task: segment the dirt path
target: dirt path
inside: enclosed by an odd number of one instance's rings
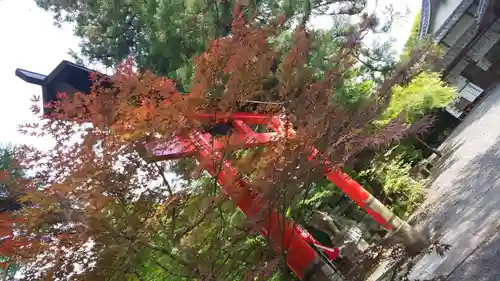
[[[434,255],[423,258],[417,265],[412,274],[412,278],[425,279],[440,275],[449,275],[450,281],[463,281],[467,280],[482,281],[500,281],[500,235],[498,229],[500,222],[500,85],[468,116],[455,132],[441,147],[446,154],[434,170],[436,177],[429,187],[429,196],[420,214],[418,214],[421,229],[433,237],[440,237],[442,242],[452,245],[452,249],[448,253],[444,259]]]

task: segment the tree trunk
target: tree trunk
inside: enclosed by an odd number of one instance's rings
[[[440,157],[442,157],[442,153],[438,150],[432,147],[422,140],[416,136],[414,138],[420,143],[426,147],[426,148],[430,150],[434,153]]]

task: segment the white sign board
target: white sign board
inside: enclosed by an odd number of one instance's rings
[[[478,86],[474,84],[469,82],[460,92],[459,95],[465,99],[470,102],[473,102],[483,91],[483,89]]]

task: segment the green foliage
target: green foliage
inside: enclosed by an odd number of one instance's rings
[[[13,184],[16,179],[19,179],[25,176],[25,171],[19,167],[18,163],[16,163],[16,147],[9,144],[0,145],[0,211],[4,209],[9,210],[13,208],[17,208],[18,204],[15,199],[21,194],[16,190],[14,189]]]
[[[371,80],[366,80],[362,81],[359,79],[348,79],[343,87],[336,89],[334,97],[336,101],[345,106],[349,109],[353,110],[357,109],[367,101],[372,92],[375,83]]]
[[[374,84],[372,80],[362,78],[370,72],[374,72],[374,69],[367,69],[364,65],[360,65],[342,73],[343,79],[338,80],[332,92],[332,98],[337,102],[352,110],[359,108],[367,99],[373,90]],[[332,54],[339,50],[343,43],[343,39],[334,37],[340,30],[336,27],[328,30],[312,30],[310,34],[311,40],[311,47],[307,65],[310,70],[313,71],[315,78],[319,80],[323,78],[327,69],[331,69],[334,64],[331,59]],[[285,31],[276,39],[278,47],[281,53],[285,53],[291,49],[292,33],[289,31]]]
[[[439,73],[431,72],[423,72],[412,80],[408,85],[404,87],[398,86],[394,87],[392,99],[388,108],[380,121],[382,124],[386,124],[395,118],[400,114],[403,113],[406,120],[411,123],[423,117],[428,113],[435,109],[444,107],[450,103],[456,94],[454,88],[447,86],[444,81],[441,80]]]
[[[16,147],[10,144],[0,144],[0,170],[5,170],[9,171],[11,176],[15,178],[19,178],[25,175],[24,171],[17,166],[15,162],[16,154]]]
[[[355,175],[359,180],[368,184],[375,182],[382,187],[382,198],[385,198],[388,204],[395,213],[403,217],[408,217],[411,213],[422,201],[421,183],[413,179],[410,175],[410,169],[422,159],[422,152],[408,141],[403,141],[402,143],[377,153],[371,161],[368,167]],[[376,123],[380,125],[387,124],[402,113],[404,118],[409,124],[417,121],[436,109],[445,107],[456,96],[456,91],[441,80],[439,72],[423,71],[404,86],[397,86],[393,88],[393,95],[388,108]],[[416,17],[409,37],[399,60],[407,60],[413,50],[421,44],[418,38],[420,16],[420,12]]]
[[[75,24],[75,35],[81,39],[80,50],[71,52],[77,61],[98,62],[108,67],[113,67],[131,55],[140,70],[152,70],[155,74],[167,76],[178,83],[178,87],[187,92],[192,84],[193,68],[192,58],[203,52],[210,40],[219,36],[226,36],[230,33],[235,1],[231,0],[214,1],[194,0],[169,0],[165,1],[153,0],[137,1],[97,0],[79,1],[55,0],[35,0],[38,6],[52,13],[57,25],[67,22]],[[312,32],[313,42],[309,65],[315,68],[318,77],[322,75],[333,50],[354,30],[348,19],[342,15],[358,14],[366,4],[363,0],[351,0],[344,6],[339,6],[335,13],[335,28],[326,32]],[[292,19],[284,26],[289,28],[302,17],[304,10],[312,9],[308,12],[316,15],[331,14],[331,4],[338,2],[333,0],[311,2],[303,0],[282,1],[264,0],[247,0],[246,17],[253,20],[255,24],[265,24],[283,10]],[[363,73],[373,77],[374,66],[387,72],[391,67],[384,67],[393,64],[393,59],[387,51],[387,47],[372,47],[362,49],[364,66]],[[291,43],[291,33],[285,28],[284,37],[286,42]]]
[[[404,154],[399,151],[401,147],[397,146],[372,160],[369,168],[361,172],[359,176],[367,177],[380,183],[383,188],[383,195],[390,200],[389,204],[390,208],[394,213],[403,218],[409,217],[413,211],[417,208],[419,204],[423,202],[422,186],[421,183],[413,179],[410,175],[411,164],[405,157],[411,156],[416,157],[415,153]],[[410,147],[405,150],[411,151]]]
[[[324,180],[319,180],[311,185],[314,185],[308,190],[303,191],[302,197],[291,207],[290,214],[293,219],[301,223],[303,222],[307,222],[310,218],[313,210],[317,210],[331,202],[338,201],[338,198],[342,196],[342,194],[331,182]]]
[[[9,144],[0,144],[0,212],[17,210],[20,206],[17,202],[17,197],[21,194],[13,186],[12,182],[25,176],[25,171],[18,167],[16,161],[16,147]],[[9,277],[13,277],[20,267],[16,264],[10,262],[4,273],[0,266],[0,275],[5,274],[5,281]],[[9,262],[8,258],[0,256],[0,265],[4,262]],[[0,221],[0,228],[2,227]],[[1,248],[1,241],[0,246]]]
[[[416,164],[423,159],[422,151],[416,148],[416,146],[409,141],[405,140],[400,143],[392,148],[391,149],[389,153],[393,156],[397,156],[401,158],[401,159],[404,163],[408,163],[412,165]]]
[[[75,35],[81,39],[79,54],[90,62],[99,62],[109,67],[113,67],[131,55],[140,69],[150,69],[159,74],[178,80],[181,84],[188,85],[193,74],[192,57],[202,52],[209,39],[219,35],[225,35],[230,29],[232,17],[232,4],[211,5],[203,1],[193,0],[189,1],[177,0],[158,1],[154,0],[139,1],[93,0],[71,4],[73,2],[36,0],[39,6],[54,13],[56,23],[69,22],[75,23]]]

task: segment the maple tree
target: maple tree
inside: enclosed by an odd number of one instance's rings
[[[274,41],[291,18],[286,14],[279,14],[264,25],[254,25],[243,17],[237,5],[231,25],[231,36],[221,36],[209,42],[205,51],[194,60],[194,73],[189,94],[180,93],[173,81],[168,78],[154,75],[151,71],[136,73],[131,59],[123,62],[109,80],[96,74],[95,84],[90,95],[77,95],[70,97],[60,92],[60,102],[52,105],[54,119],[35,124],[25,124],[21,130],[25,133],[40,136],[49,134],[57,144],[46,152],[27,146],[21,147],[20,155],[25,168],[34,174],[12,184],[24,194],[20,199],[26,206],[20,213],[25,219],[15,227],[20,239],[30,237],[30,246],[15,249],[14,260],[27,265],[23,273],[26,280],[54,279],[89,280],[114,279],[130,279],[149,280],[160,276],[167,280],[232,280],[255,276],[265,279],[271,277],[281,263],[281,257],[267,248],[265,239],[256,235],[259,221],[241,221],[235,205],[217,189],[215,180],[202,175],[200,170],[185,166],[180,177],[197,179],[172,187],[165,173],[173,167],[168,163],[147,163],[137,151],[138,145],[150,140],[166,140],[186,135],[203,124],[189,118],[195,112],[232,112],[241,108],[244,101],[279,98],[279,103],[255,104],[251,109],[258,113],[281,114],[296,126],[297,137],[292,140],[284,140],[262,149],[224,153],[240,170],[244,176],[268,203],[287,216],[295,202],[307,199],[310,188],[323,177],[321,171],[311,163],[302,148],[314,145],[335,165],[343,166],[365,147],[380,147],[423,129],[421,121],[409,126],[401,114],[386,124],[375,126],[374,122],[382,117],[390,103],[393,85],[405,83],[412,78],[413,65],[424,60],[424,48],[415,50],[410,57],[399,65],[379,84],[370,85],[370,94],[360,106],[348,109],[336,97],[336,89],[347,82],[356,67],[363,37],[373,26],[373,18],[365,14],[357,27],[338,40],[336,52],[329,55],[320,76],[316,65],[309,63],[313,37],[306,27],[308,17],[304,16],[293,32],[291,48],[282,54]],[[36,114],[41,110],[35,105],[33,109]]]

